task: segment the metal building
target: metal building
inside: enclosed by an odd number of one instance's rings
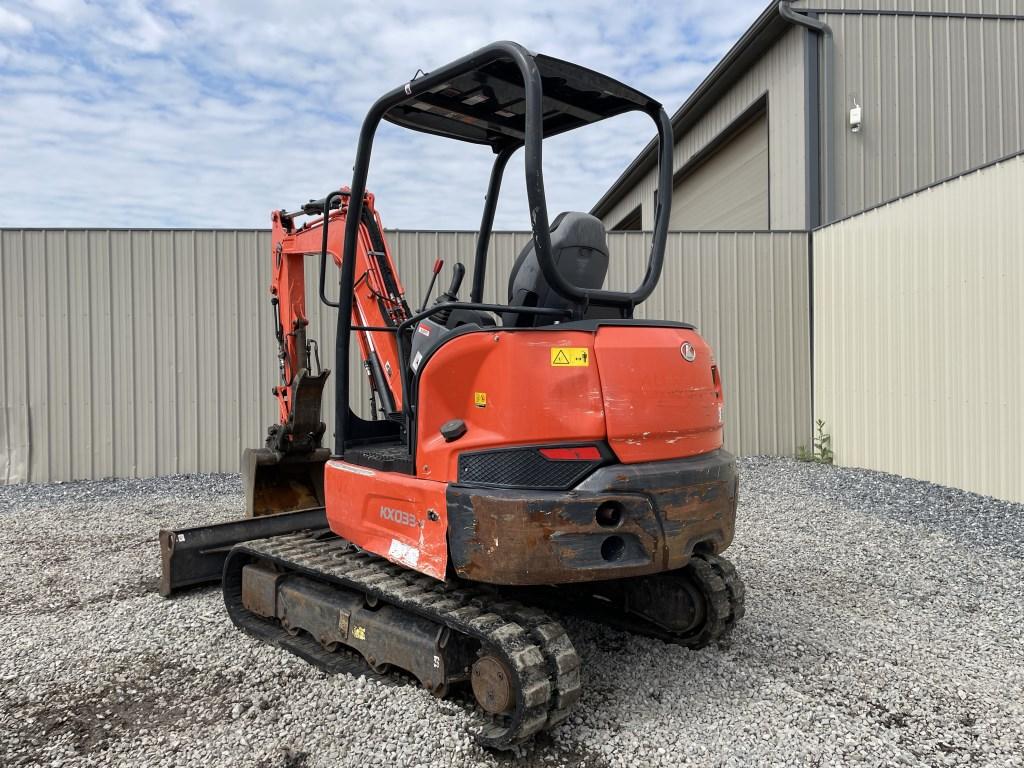
[[[813,229],[1024,149],[1024,0],[799,0],[771,3],[672,117],[676,138],[673,219],[677,229]],[[635,159],[592,209],[612,229],[647,229],[652,225],[656,198],[653,143]]]
[[[703,230],[805,230],[812,233],[809,254],[813,411],[832,435],[836,460],[1024,501],[1024,463],[1021,459],[1024,390],[1020,387],[1024,342],[1021,200],[1024,141],[1024,0],[797,0],[771,3],[672,117],[676,140],[672,221],[676,228]],[[651,144],[627,168],[592,210],[612,229],[650,228],[658,200]],[[739,378],[759,375],[748,367],[735,372]]]
[[[893,472],[1017,501],[1024,501],[1024,193],[1024,154],[1011,158],[846,219],[813,233],[815,367],[814,392],[816,415],[828,423],[837,457],[842,463]]]

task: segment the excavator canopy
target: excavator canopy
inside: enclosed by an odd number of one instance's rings
[[[422,92],[412,95],[390,108],[383,118],[406,128],[469,142],[490,145],[497,151],[509,146],[518,146],[524,143],[526,135],[527,87],[519,67],[512,59],[496,52],[491,60],[482,62],[470,71],[458,71],[457,62],[429,74],[435,76],[452,69],[452,76]],[[572,63],[540,54],[532,54],[529,58],[535,66],[542,85],[543,134],[545,138],[633,110],[652,111],[660,106],[654,99],[610,77]]]

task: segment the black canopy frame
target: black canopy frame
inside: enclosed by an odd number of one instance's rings
[[[417,131],[491,147],[496,155],[490,178],[476,247],[471,302],[458,302],[457,307],[485,309],[482,300],[489,242],[502,178],[511,155],[521,147],[525,147],[525,176],[534,247],[542,275],[557,294],[584,307],[591,305],[621,307],[626,317],[654,291],[662,271],[671,204],[673,139],[670,120],[660,102],[610,77],[569,62],[533,53],[515,42],[501,41],[484,47],[441,68],[418,77],[383,95],[372,105],[363,122],[358,140],[342,253],[355,252],[373,141],[381,119]],[[542,142],[546,138],[630,111],[644,111],[656,124],[659,143],[658,190],[652,244],[643,281],[637,289],[626,292],[583,288],[568,282],[558,270],[551,251],[550,230],[542,168]],[[335,454],[342,457],[353,420],[358,419],[349,408],[349,359],[355,259],[344,258],[341,265],[336,344],[335,423]],[[408,397],[407,377],[403,375],[405,433],[414,432],[413,413]]]

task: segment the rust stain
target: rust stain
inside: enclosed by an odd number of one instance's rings
[[[466,532],[466,561],[456,564],[459,575],[476,580],[500,584],[566,583],[642,575],[684,566],[698,544],[717,552],[726,548],[733,536],[735,497],[728,493],[723,481],[715,481],[678,489],[658,489],[658,513],[646,497],[620,494],[570,495],[538,504],[537,499],[496,497],[480,494],[471,495],[474,525]],[[625,502],[621,523],[613,527],[602,527],[595,518],[596,508],[607,501]],[[602,553],[602,544],[612,535],[622,540],[624,555],[608,560]]]

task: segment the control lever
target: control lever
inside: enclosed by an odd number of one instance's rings
[[[444,261],[440,258],[435,261],[433,268],[432,276],[421,305],[417,312],[422,312],[426,307],[439,275],[444,263]]]
[[[465,267],[462,263],[458,262],[454,264],[452,280],[448,289],[445,293],[440,296],[437,303],[440,303],[442,299],[445,301],[456,301],[458,296],[458,292],[461,286],[466,271]]]
[[[458,292],[461,286],[466,271],[464,266],[461,262],[456,262],[453,267],[453,271],[452,280],[447,291],[438,296],[434,304],[440,304],[448,302],[454,302],[458,300]],[[446,325],[450,317],[451,313],[451,309],[446,309],[434,316],[434,321],[441,325]]]

